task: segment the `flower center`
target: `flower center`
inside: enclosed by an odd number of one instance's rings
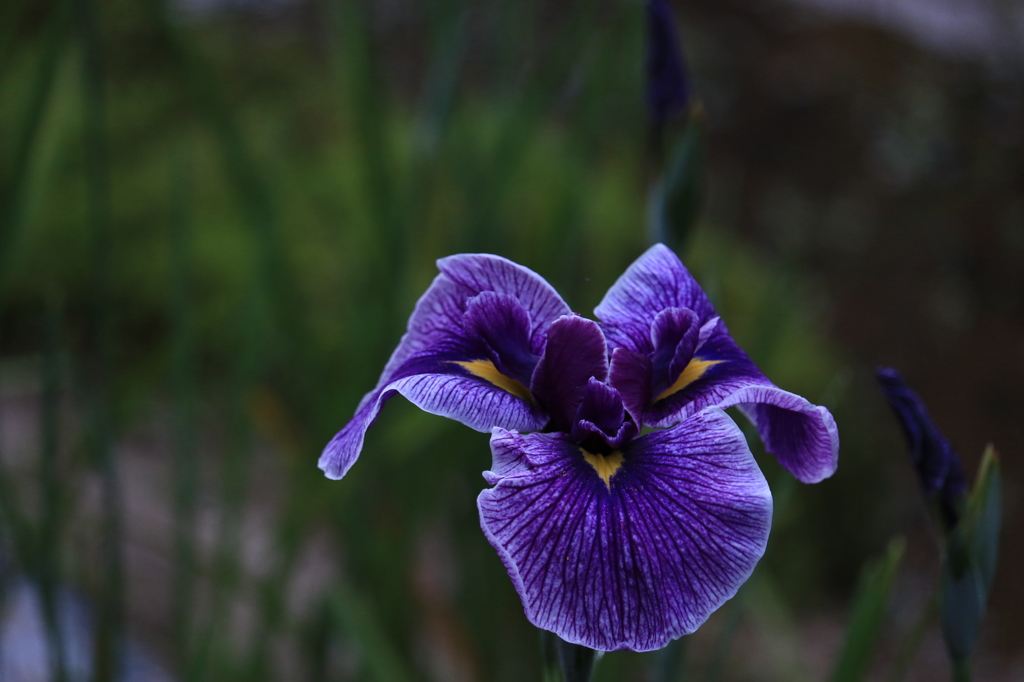
[[[454,364],[461,366],[471,374],[487,381],[493,385],[529,403],[533,402],[532,396],[526,386],[519,381],[500,372],[491,360],[480,359],[468,361],[450,361]]]
[[[719,360],[706,360],[694,357],[687,364],[672,385],[667,388],[654,398],[652,404],[657,402],[679,392],[698,379],[706,372],[708,368],[725,361]]]
[[[623,461],[623,455],[617,449],[607,454],[593,454],[581,446],[580,450],[586,462],[591,465],[610,491],[610,480],[617,472],[621,466]]]

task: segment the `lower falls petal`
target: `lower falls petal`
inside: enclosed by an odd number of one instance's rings
[[[496,426],[524,431],[534,431],[544,427],[549,418],[541,408],[483,377],[460,373],[456,374],[431,373],[414,375],[399,379],[365,396],[352,419],[328,444],[320,457],[319,466],[330,479],[341,479],[356,460],[362,447],[366,431],[376,419],[383,404],[395,394],[400,394],[424,411],[456,420],[478,431],[487,432]]]
[[[815,405],[800,396],[772,386],[755,386],[740,390],[722,402],[722,407],[737,405],[754,424],[767,451],[776,456],[780,464],[803,483],[817,483],[831,476],[836,470],[838,463],[839,442],[838,429],[833,416],[825,407]]]
[[[563,434],[521,434],[495,429],[491,442],[494,466],[485,476],[494,487],[484,490],[477,499],[483,531],[500,556],[522,600],[527,617],[535,626],[555,632],[561,639],[599,650],[654,650],[697,628],[743,584],[763,553],[771,523],[772,503],[769,489],[736,425],[718,409],[697,414],[674,428],[649,434],[627,444],[607,480]]]

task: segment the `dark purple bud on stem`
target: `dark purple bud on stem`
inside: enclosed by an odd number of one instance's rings
[[[959,519],[959,511],[966,493],[966,480],[960,458],[948,440],[936,426],[920,397],[906,383],[896,369],[885,367],[876,369],[876,375],[885,396],[900,423],[908,444],[910,455],[925,495],[938,501],[940,513],[947,530],[955,526]]]
[[[683,116],[688,109],[691,96],[689,79],[683,58],[673,12],[666,0],[647,0],[647,40],[646,63],[647,88],[646,95],[649,115],[652,125],[659,127],[669,120]]]

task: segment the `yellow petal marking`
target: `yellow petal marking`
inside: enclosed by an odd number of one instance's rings
[[[594,468],[598,475],[605,483],[610,492],[610,479],[618,470],[622,466],[623,458],[622,453],[616,450],[607,455],[595,455],[581,448],[579,448],[586,462]]]
[[[655,398],[653,402],[657,402],[670,396],[682,390],[702,376],[708,368],[714,365],[726,361],[722,360],[705,360],[696,358],[691,359],[674,383]]]
[[[517,380],[502,374],[490,360],[481,359],[469,361],[450,361],[462,367],[472,374],[487,381],[497,387],[528,402],[532,402],[532,397],[527,387]]]

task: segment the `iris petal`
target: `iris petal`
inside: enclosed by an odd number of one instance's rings
[[[417,374],[391,382],[384,389],[368,394],[352,419],[328,444],[320,457],[319,466],[328,478],[341,479],[356,460],[362,448],[366,431],[375,421],[383,404],[395,394],[400,394],[424,411],[453,419],[481,432],[489,431],[498,420],[515,430],[532,431],[542,429],[548,420],[547,414],[540,408],[502,389],[467,375],[447,374]]]
[[[644,422],[644,411],[651,400],[652,392],[651,378],[653,365],[647,356],[622,347],[613,349],[609,373],[609,383],[619,392],[625,408],[638,426],[642,426]]]
[[[837,468],[839,441],[835,420],[826,408],[814,405],[802,397],[773,386],[750,386],[731,394],[720,406],[739,405],[744,413],[754,424],[767,451],[775,455],[781,465],[803,483],[817,483],[831,476]]]
[[[567,315],[556,320],[548,330],[548,343],[535,371],[530,388],[531,392],[543,407],[551,414],[553,427],[560,431],[570,431],[590,378],[604,381],[607,377],[607,349],[604,337],[597,323],[576,315]]]
[[[533,625],[555,632],[561,639],[599,650],[652,650],[694,630],[744,583],[764,551],[771,522],[772,504],[769,489],[736,425],[719,410],[710,410],[691,417],[674,428],[642,436],[622,450],[622,461],[606,483],[573,443],[560,434],[515,434],[496,428],[491,443],[494,465],[484,476],[493,487],[482,492],[478,499],[482,529],[502,559]]]
[[[698,283],[669,248],[659,243],[640,256],[612,286],[595,310],[609,343],[614,347],[622,347],[648,354],[654,350],[651,343],[651,329],[656,317],[665,309],[682,308],[692,310],[703,325],[715,316],[714,309]]]
[[[551,285],[539,275],[527,268],[501,257],[488,254],[459,254],[440,259],[437,263],[441,275],[453,283],[466,298],[488,290],[513,296],[524,307],[531,320],[530,348],[538,356],[543,350],[546,339],[546,330],[554,320],[571,313],[571,310]]]
[[[439,274],[418,302],[409,320],[407,330],[384,369],[375,388],[364,396],[352,419],[325,448],[318,464],[330,478],[341,478],[358,458],[367,428],[374,422],[382,404],[398,392],[425,410],[457,420],[477,430],[488,431],[495,426],[526,430],[541,429],[549,418],[540,408],[525,401],[510,382],[504,386],[499,376],[483,376],[487,369],[479,361],[495,362],[480,344],[487,341],[481,330],[494,331],[496,357],[507,371],[518,372],[525,357],[540,354],[546,342],[546,331],[552,322],[571,311],[547,281],[530,270],[498,256],[482,254],[462,254],[438,260]],[[510,349],[508,342],[517,340],[527,348]],[[470,302],[485,292],[496,292],[477,300],[470,312]],[[499,334],[501,330],[515,332],[510,337]],[[529,329],[517,331],[525,323]]]
[[[768,450],[776,456],[781,464],[803,482],[817,482],[833,474],[837,465],[839,441],[834,420],[825,408],[813,405],[800,397],[776,387],[735,343],[699,285],[672,251],[663,245],[655,245],[634,262],[612,287],[595,310],[606,336],[613,347],[613,358],[618,346],[639,353],[653,353],[653,344],[645,335],[665,309],[685,308],[695,312],[701,325],[694,358],[667,387],[656,394],[644,413],[644,424],[656,427],[666,427],[712,406],[742,405],[744,413],[754,421]]]
[[[467,338],[477,340],[480,346],[480,354],[488,359],[498,372],[520,384],[528,384],[538,358],[531,352],[530,333],[530,317],[524,306],[514,297],[508,294],[486,291],[468,300],[463,320],[464,332]]]

